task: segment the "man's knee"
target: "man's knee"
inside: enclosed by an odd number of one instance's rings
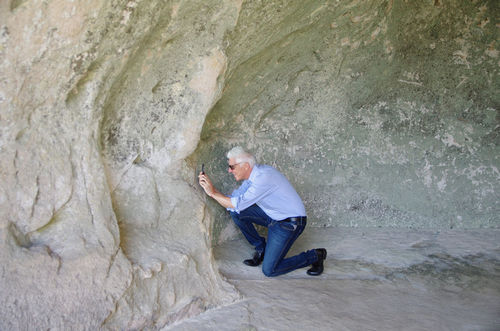
[[[267,277],[273,277],[277,276],[276,272],[275,272],[273,267],[264,264],[262,268],[262,270],[263,274]]]
[[[230,211],[230,215],[234,222],[236,223],[240,221],[240,215],[237,213],[233,211]]]

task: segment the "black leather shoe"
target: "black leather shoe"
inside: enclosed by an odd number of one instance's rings
[[[260,252],[255,251],[253,258],[251,259],[244,260],[243,263],[249,266],[256,266],[260,265],[264,258],[264,251]]]
[[[307,272],[307,274],[312,276],[316,276],[320,275],[323,271],[324,267],[323,263],[327,256],[327,250],[323,248],[318,248],[320,249],[315,249],[318,257],[318,261],[313,263],[312,262],[312,266]]]

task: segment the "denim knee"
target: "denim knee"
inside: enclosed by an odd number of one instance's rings
[[[268,267],[270,266],[263,265],[262,270],[263,274],[267,277],[274,277],[278,276],[273,269],[274,268]]]
[[[240,215],[239,214],[233,211],[230,211],[230,215],[233,220],[235,223],[240,222],[240,217],[239,219]]]

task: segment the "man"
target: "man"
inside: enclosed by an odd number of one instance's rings
[[[294,242],[303,231],[306,225],[306,212],[301,199],[287,179],[278,171],[270,166],[257,164],[254,156],[239,147],[235,147],[228,152],[228,171],[233,174],[236,181],[244,180],[242,185],[229,196],[220,193],[213,185],[208,176],[203,171],[198,175],[199,183],[207,195],[216,200],[219,204],[228,209],[233,220],[250,244],[256,248],[253,258],[243,261],[248,266],[258,266],[263,261],[263,273],[269,277],[277,276],[301,268],[312,265],[307,274],[314,276],[320,275],[324,270],[323,262],[326,258],[328,252],[323,248],[315,249],[304,252],[292,257],[284,258]],[[253,223],[268,227],[267,240],[259,235],[255,228]]]

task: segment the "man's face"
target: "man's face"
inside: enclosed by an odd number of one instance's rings
[[[248,179],[249,174],[248,172],[249,168],[249,164],[245,162],[241,162],[241,163],[236,162],[235,158],[230,158],[228,161],[228,172],[232,173],[236,181],[239,181],[244,179]]]

